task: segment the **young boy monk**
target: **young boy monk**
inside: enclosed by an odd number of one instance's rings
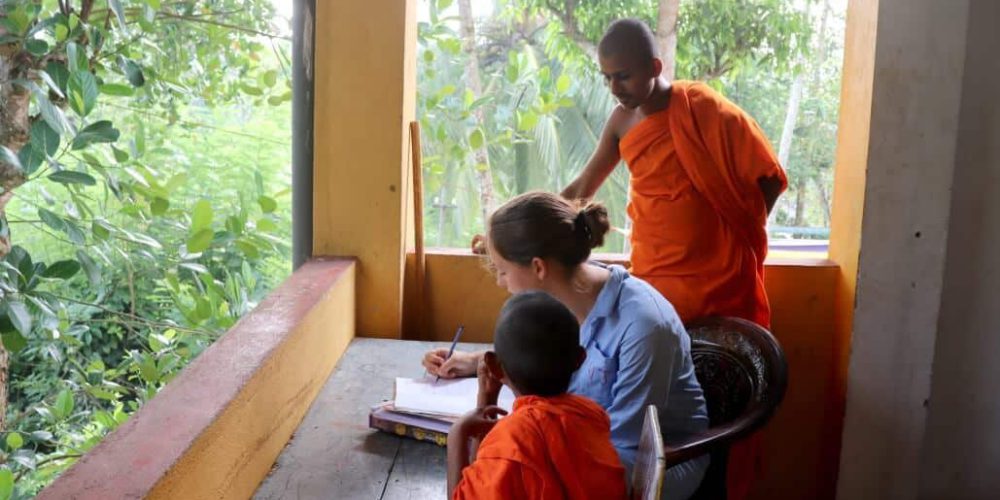
[[[767,251],[766,219],[780,193],[788,186],[785,174],[761,128],[745,112],[703,83],[680,81],[668,82],[661,74],[663,66],[653,34],[645,24],[632,18],[612,22],[598,46],[599,64],[607,84],[619,103],[607,121],[595,152],[581,173],[561,194],[570,199],[590,199],[622,159],[631,173],[630,196],[627,212],[633,222],[631,237],[631,273],[652,285],[670,301],[684,322],[712,315],[740,317],[770,328],[770,308],[764,288],[764,261]],[[744,497],[754,472],[749,466],[756,447],[737,444],[731,452],[728,483],[730,499]]]
[[[453,425],[448,437],[448,489],[450,499],[624,499],[626,495],[625,472],[610,439],[610,421],[602,408],[589,399],[567,393],[571,375],[582,363],[586,352],[579,344],[579,326],[573,314],[562,304],[544,292],[534,291],[517,294],[509,299],[501,311],[495,330],[495,351],[487,352],[479,370],[479,408],[463,417]],[[516,396],[512,412],[498,421],[497,416],[506,413],[496,405],[501,384],[508,385]],[[469,450],[481,441],[477,451]]]

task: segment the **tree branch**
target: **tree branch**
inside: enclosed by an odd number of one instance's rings
[[[565,0],[563,10],[553,4],[552,0],[546,0],[546,7],[558,18],[562,25],[564,34],[570,38],[588,57],[595,61],[597,60],[597,46],[585,36],[578,28],[575,21],[575,16],[576,0]]]

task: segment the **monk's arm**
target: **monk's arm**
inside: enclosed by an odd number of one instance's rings
[[[580,199],[587,200],[592,198],[605,180],[611,173],[620,160],[620,155],[618,147],[618,137],[615,131],[615,124],[619,119],[617,109],[609,119],[603,130],[595,151],[581,173],[560,193],[563,197],[572,200]]]
[[[778,176],[772,176],[768,177],[762,177],[758,179],[758,184],[763,195],[768,214],[769,216],[779,196],[783,190],[783,184],[781,180]]]
[[[455,490],[462,476],[462,472],[471,462],[469,442],[469,438],[466,433],[457,426],[453,426],[448,435],[447,442],[447,483],[448,499],[453,498]]]

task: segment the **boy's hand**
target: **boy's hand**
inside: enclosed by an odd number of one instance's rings
[[[458,438],[463,440],[472,439],[480,440],[496,425],[499,416],[509,413],[498,406],[489,406],[477,408],[466,414],[453,424],[451,431],[457,434]]]
[[[488,368],[485,362],[485,358],[480,358],[477,369],[477,376],[479,385],[478,400],[478,406],[482,407],[497,405],[499,394],[503,385],[499,379],[495,378]]]
[[[438,348],[427,352],[422,360],[422,364],[429,374],[446,378],[467,377],[476,374],[477,365],[482,357],[481,353],[471,352],[454,351],[449,359],[448,356],[449,349],[445,348]]]

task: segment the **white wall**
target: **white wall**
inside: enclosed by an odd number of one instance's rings
[[[939,325],[933,366],[932,387],[920,479],[920,498],[983,499],[1000,497],[1000,94],[1000,2],[993,0],[973,0],[970,4],[965,67],[952,198],[947,255]]]

